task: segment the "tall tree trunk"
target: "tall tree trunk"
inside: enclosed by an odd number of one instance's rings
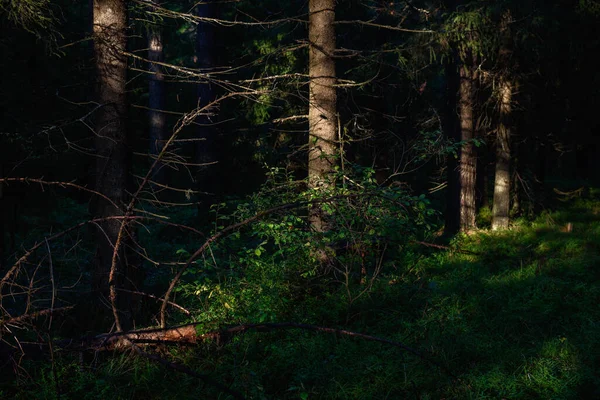
[[[522,215],[523,211],[522,205],[524,190],[521,180],[520,172],[524,171],[524,166],[521,147],[519,140],[511,140],[511,157],[514,172],[511,175],[511,187],[512,195],[511,214],[516,215]]]
[[[336,45],[334,25],[335,15],[335,0],[309,0],[309,73],[310,79],[309,92],[309,141],[308,164],[308,180],[310,189],[321,189],[325,191],[333,185],[333,173],[336,162],[337,148],[336,139],[337,135],[336,88],[335,62],[333,56]],[[322,207],[314,205],[309,209],[309,220],[312,226],[316,231],[323,232],[329,229],[327,218],[324,214]]]
[[[510,147],[510,140],[511,130],[509,121],[511,110],[511,103],[513,87],[510,81],[504,76],[499,84],[500,106],[500,124],[498,128],[496,144],[496,158],[495,181],[494,189],[492,229],[495,230],[508,228],[509,222],[510,198],[511,189],[510,168],[510,160],[511,156]]]
[[[124,53],[126,49],[126,27],[127,19],[125,0],[93,0],[93,30],[98,84],[96,97],[101,105],[95,116],[96,178],[96,190],[111,201],[97,196],[92,204],[92,212],[96,218],[107,218],[123,215],[123,205],[126,200],[126,189],[129,160],[126,130],[126,83],[127,61]],[[109,286],[117,283],[109,281],[108,277],[113,257],[113,247],[117,239],[121,221],[117,220],[109,220],[99,223],[96,235],[97,249],[93,279],[94,289],[105,295],[108,291]],[[126,262],[122,245],[117,260],[119,273],[124,274]]]
[[[476,100],[476,85],[477,75],[471,63],[468,59],[460,67],[459,71],[460,75],[459,98],[458,103],[460,123],[461,141],[465,142],[461,147],[459,163],[460,209],[460,231],[467,231],[476,227],[476,173],[477,159],[476,148],[472,141],[475,137],[475,126],[476,122],[474,109]]]
[[[200,215],[205,214],[214,200],[214,194],[218,191],[217,187],[222,178],[217,176],[217,169],[215,165],[218,159],[216,141],[216,131],[212,115],[214,110],[206,110],[204,114],[198,117],[196,121],[198,125],[197,129],[196,162],[199,166],[196,177],[200,198],[198,211]],[[216,42],[215,27],[209,23],[201,21],[197,24],[196,35],[196,64],[202,73],[212,72],[216,65]],[[216,95],[214,86],[208,80],[199,84],[197,89],[198,107],[205,107],[215,100]],[[196,7],[196,12],[199,17],[212,18],[217,17],[217,4],[210,1],[199,3]]]
[[[166,114],[163,112],[165,107],[165,84],[162,66],[158,64],[164,60],[162,30],[160,27],[150,27],[148,33],[148,48],[149,70],[151,74],[149,78],[149,130],[150,152],[151,156],[157,156],[162,150],[167,139],[165,130],[166,128]],[[152,178],[154,182],[164,185],[166,182],[166,172],[164,164],[158,163],[153,173]],[[161,0],[154,0],[153,3],[159,5]],[[150,159],[152,164],[155,159]],[[160,185],[156,188],[160,191]]]
[[[503,42],[499,52],[499,64],[501,68],[498,91],[499,101],[499,125],[497,130],[496,147],[496,166],[495,175],[494,196],[492,214],[492,229],[496,230],[508,228],[509,222],[510,200],[511,191],[510,166],[511,158],[510,143],[512,119],[511,117],[512,107],[511,107],[513,88],[513,83],[511,82],[510,63],[512,52],[510,28],[511,14],[507,10],[503,15],[500,26],[500,31]]]

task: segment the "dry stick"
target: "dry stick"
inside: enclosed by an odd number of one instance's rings
[[[0,178],[0,183],[16,182],[25,183],[38,183],[41,185],[56,185],[62,187],[71,187],[97,195],[111,203],[114,207],[118,209],[118,206],[108,197],[96,191],[70,182],[46,181],[42,179],[28,178]],[[0,293],[5,283],[19,267],[21,263],[25,261],[31,254],[35,250],[40,247],[43,243],[41,242],[35,245],[16,262],[0,281]],[[91,221],[86,221],[64,231],[54,235],[49,238],[45,240],[52,240],[84,225]]]
[[[191,124],[199,115],[226,99],[236,96],[255,94],[260,93],[259,91],[253,91],[249,92],[232,92],[222,96],[209,104],[185,115],[178,122],[171,136],[155,159],[136,191],[133,195],[126,209],[125,216],[119,228],[116,241],[114,247],[109,275],[109,297],[112,311],[117,331],[122,331],[122,328],[116,302],[117,293],[116,286],[117,261],[119,249],[122,243],[126,224],[127,226],[127,218],[131,216],[134,211],[134,207],[139,195],[150,179],[153,172],[162,159],[177,136],[186,126]],[[162,305],[166,307],[167,298]]]
[[[51,316],[55,313],[67,311],[74,308],[74,306],[68,306],[64,307],[56,308],[52,310],[48,309],[28,314],[23,315],[5,320],[0,320],[0,328],[5,325],[12,325],[21,323],[28,319],[34,319],[43,316],[47,315],[51,315]]]
[[[379,24],[370,21],[356,20],[351,20],[345,21],[335,21],[334,24],[355,24],[368,26],[376,28],[386,29],[388,30],[405,32],[414,33],[436,33],[432,30],[420,30],[404,28],[398,26],[394,26]]]
[[[0,183],[7,183],[11,182],[26,183],[28,184],[33,183],[37,183],[43,186],[44,185],[66,187],[70,187],[90,193],[101,197],[105,200],[109,202],[114,207],[118,209],[119,207],[109,198],[103,194],[94,190],[85,187],[72,182],[50,181],[43,180],[43,178],[0,178]]]
[[[84,221],[56,234],[46,238],[44,242],[37,243],[33,246],[20,258],[14,264],[5,274],[0,280],[0,301],[2,297],[1,291],[6,283],[18,269],[20,265],[28,259],[31,254],[47,242],[51,241],[82,227],[87,224],[97,224],[95,223],[116,219],[125,219],[128,217],[122,216],[112,216],[110,217],[100,218]],[[134,220],[146,219],[156,221],[163,224],[189,230],[202,236],[206,236],[203,233],[193,228],[178,224],[165,221],[159,218],[144,216],[130,216],[129,219]],[[9,178],[12,180],[26,181],[27,178]],[[50,182],[50,184],[60,184],[60,182]],[[86,188],[80,187],[80,189],[87,190]],[[31,180],[35,182],[40,180]],[[100,194],[99,194],[101,197],[106,197]]]
[[[53,266],[51,252],[49,244],[47,238],[45,238],[46,245],[48,252],[49,261],[50,277],[52,290],[52,294],[50,312],[50,319],[48,325],[48,330],[50,330],[52,325],[52,315],[54,308],[56,292],[55,285]]]
[[[443,250],[457,251],[458,253],[472,255],[481,255],[481,253],[477,252],[469,251],[471,250],[456,249],[449,246],[442,245],[431,243],[420,241],[414,241],[414,240],[410,243],[418,244],[426,247],[430,247]]]
[[[342,198],[357,197],[358,193],[353,195],[349,195],[335,196],[323,199],[285,204],[261,212],[238,223],[230,225],[207,239],[201,247],[190,257],[172,280],[164,296],[163,303],[161,307],[160,314],[161,327],[164,328],[166,326],[165,317],[167,303],[171,293],[174,289],[175,286],[183,274],[196,258],[200,256],[207,249],[209,245],[222,237],[228,233],[236,230],[250,223],[260,219],[266,216],[280,211],[302,207],[309,205],[327,202]]]
[[[157,296],[147,293],[137,291],[133,291],[120,288],[116,289],[121,292],[125,292],[138,295],[145,296],[151,298],[152,298],[158,301],[162,301],[163,299]],[[178,304],[170,301],[169,300],[168,304],[178,309],[187,315],[191,315],[191,312]]]
[[[48,335],[48,344],[50,353],[52,373],[55,386],[56,399],[59,400],[61,399],[60,384],[59,385],[58,375],[54,354],[54,347],[49,333]]]
[[[102,222],[109,220],[118,219],[143,220],[143,219],[155,221],[162,224],[175,227],[193,232],[201,236],[205,237],[205,234],[191,227],[166,221],[160,218],[148,216],[132,216],[128,217],[122,216],[111,216],[107,217],[94,219],[82,222],[56,234],[49,237],[45,238],[46,241],[50,241],[58,238],[72,231],[82,227],[87,224]],[[11,268],[0,281],[0,290],[5,283],[14,273],[21,263],[22,263],[36,250],[42,246],[45,242],[37,243],[27,251]]]
[[[4,285],[11,277],[23,262],[36,250],[42,246],[46,242],[39,242],[29,249],[22,257],[18,259],[15,263],[4,276],[0,281],[0,295],[2,289]],[[103,218],[87,221],[82,222],[52,236],[45,239],[48,241],[50,241],[60,237],[89,223],[94,223],[108,219],[114,219],[112,218]]]
[[[112,217],[99,218],[86,221],[82,222],[71,227],[63,231],[49,237],[45,238],[45,241],[37,243],[33,246],[20,258],[16,262],[0,281],[0,293],[4,285],[10,278],[24,261],[36,250],[46,243],[46,241],[50,241],[58,238],[72,231],[82,227],[87,224],[94,223],[103,222],[108,220],[117,219],[124,219],[127,217],[121,216],[110,216]],[[155,218],[145,217],[133,216],[128,219],[153,219]],[[159,221],[159,219],[155,219]]]
[[[149,13],[158,15],[162,17],[176,18],[180,18],[188,22],[195,23],[210,23],[227,27],[239,25],[244,26],[264,26],[275,25],[292,22],[306,23],[306,19],[299,19],[304,15],[300,15],[295,17],[278,19],[269,21],[260,21],[256,22],[250,21],[228,20],[213,18],[203,17],[190,13],[179,12],[162,7],[159,6],[153,3],[151,4],[141,0],[136,0],[135,2],[143,6],[150,7],[155,11],[153,12],[149,11]]]

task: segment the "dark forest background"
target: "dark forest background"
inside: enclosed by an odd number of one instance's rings
[[[600,169],[596,164],[600,156],[600,74],[593,58],[600,49],[600,4],[596,0],[550,1],[208,0],[204,1],[130,0],[0,0],[0,398],[81,399],[185,398],[496,399],[591,399],[600,398]]]

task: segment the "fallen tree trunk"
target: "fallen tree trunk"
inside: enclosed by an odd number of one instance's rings
[[[210,341],[225,345],[233,336],[251,331],[264,332],[285,329],[300,329],[352,337],[364,340],[377,342],[397,347],[418,357],[435,366],[453,378],[458,379],[449,369],[420,352],[402,343],[375,336],[347,330],[297,323],[286,322],[280,323],[244,324],[206,333],[198,333],[197,329],[198,323],[194,323],[175,327],[143,330],[105,334],[90,338],[84,338],[77,340],[64,340],[55,344],[57,348],[76,351],[117,351],[129,349],[133,346],[145,344],[193,344]]]
[[[206,383],[215,387],[237,399],[244,399],[241,394],[216,381],[208,375],[198,373],[181,364],[169,361],[155,354],[149,353],[142,349],[141,345],[194,344],[205,342],[214,342],[221,344],[228,342],[233,336],[251,331],[264,332],[283,329],[300,329],[352,337],[381,343],[402,349],[435,366],[455,380],[460,380],[446,367],[420,352],[402,343],[379,337],[351,331],[307,324],[287,323],[244,324],[230,327],[221,330],[205,333],[199,333],[197,329],[198,323],[188,324],[174,327],[142,330],[104,334],[92,337],[62,340],[51,343],[27,343],[28,355],[38,358],[43,352],[53,352],[57,350],[79,352],[123,351],[132,350],[141,356],[158,363],[168,368],[202,380]],[[14,356],[18,349],[24,350],[23,343],[13,347],[4,345],[0,349],[11,353],[9,358],[13,360],[18,359]]]

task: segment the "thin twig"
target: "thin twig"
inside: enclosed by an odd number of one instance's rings
[[[162,306],[160,312],[160,321],[163,328],[166,326],[166,308],[169,298],[177,283],[183,274],[196,258],[200,256],[211,244],[230,232],[235,231],[255,221],[272,214],[286,210],[298,208],[313,204],[324,203],[343,198],[353,197],[357,197],[358,194],[337,196],[309,201],[298,202],[281,205],[261,212],[240,222],[230,225],[207,239],[189,258],[184,266],[178,272],[171,282],[165,294]]]

